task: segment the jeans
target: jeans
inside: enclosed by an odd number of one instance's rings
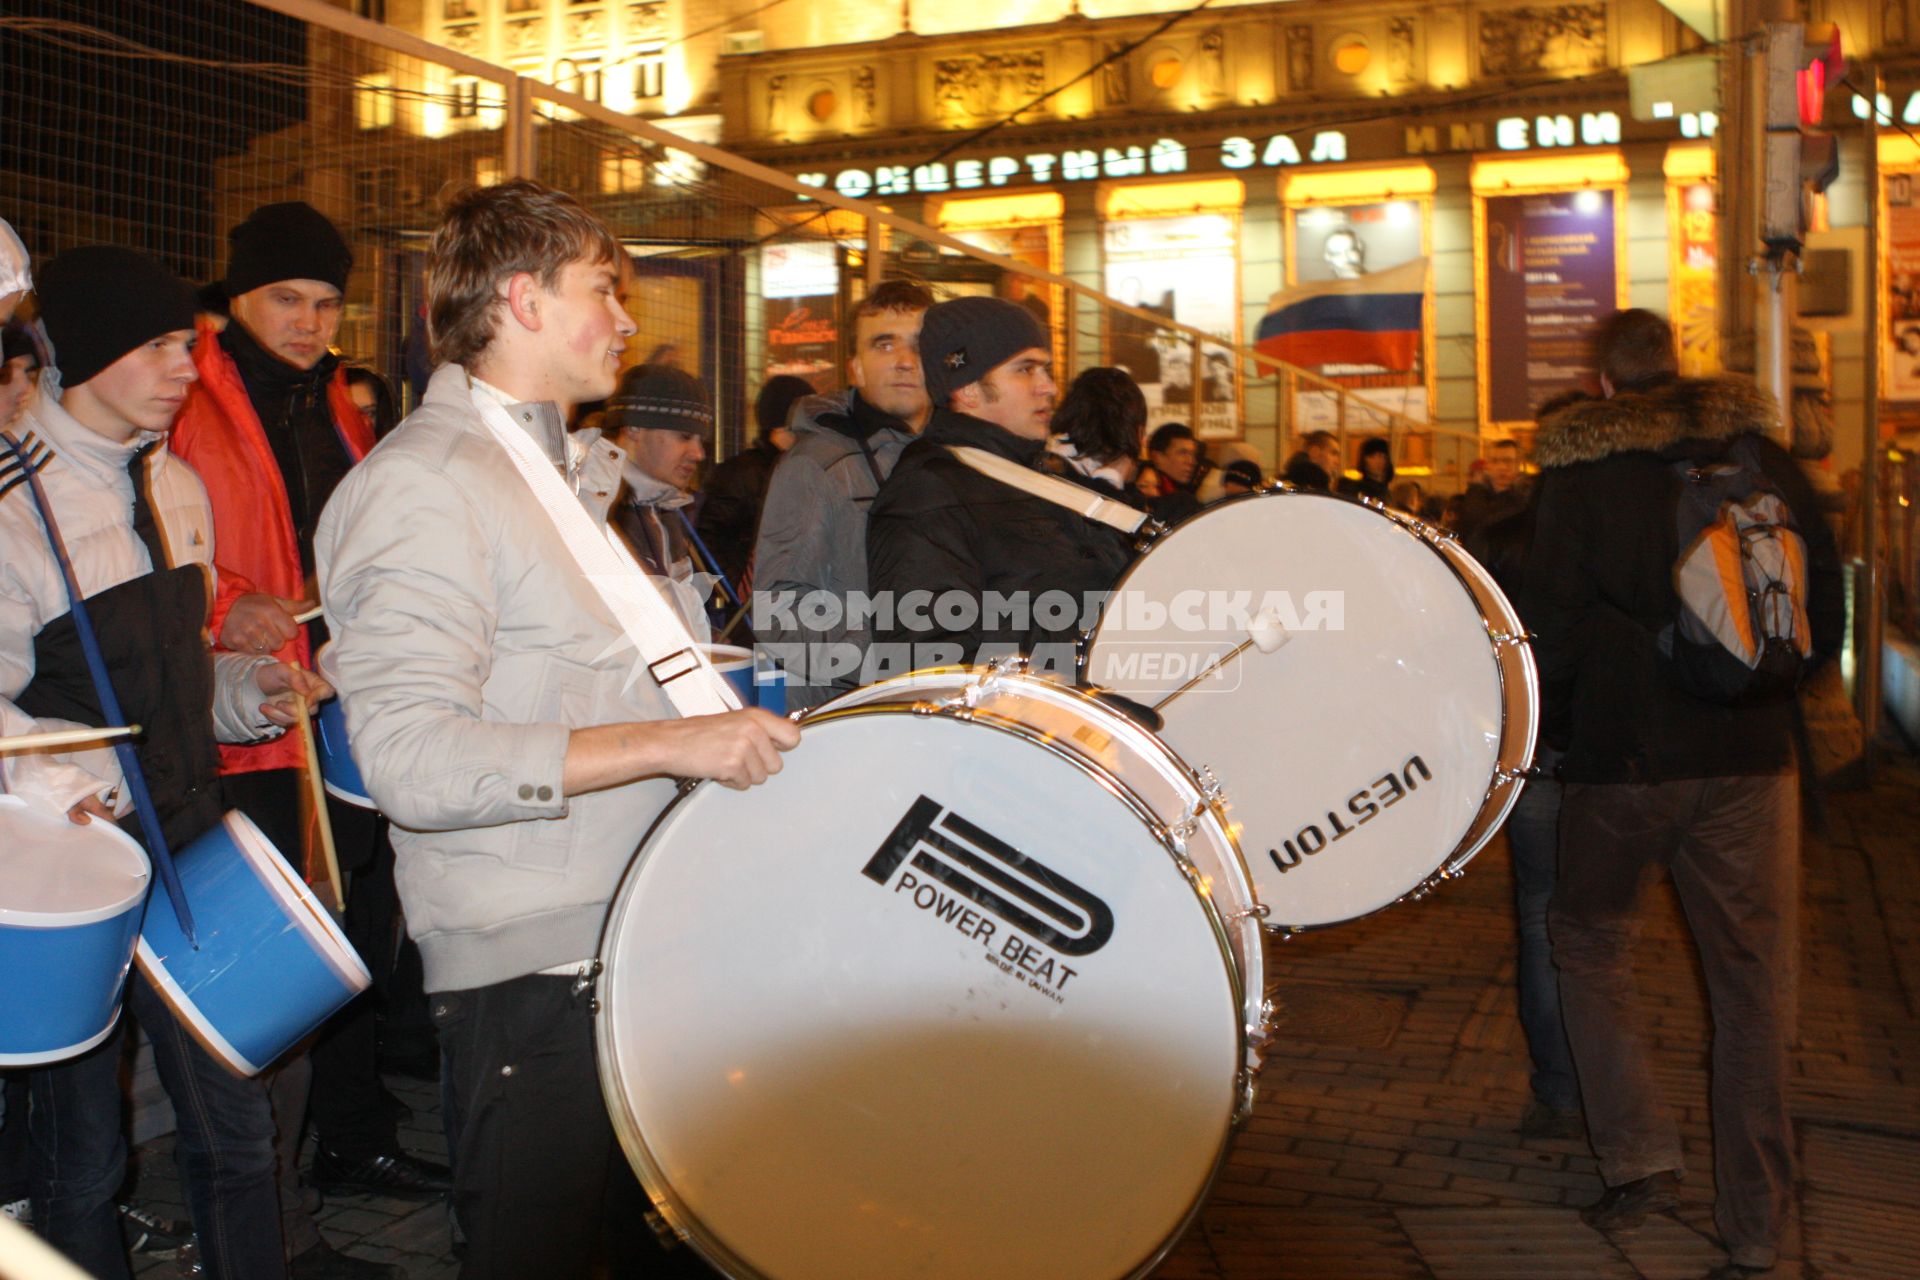
[[[274,1280],[285,1275],[274,1168],[274,1128],[265,1090],[258,1080],[237,1076],[196,1041],[137,969],[127,983],[126,1006],[152,1040],[159,1077],[174,1107],[178,1129],[175,1152],[208,1275],[217,1280]],[[119,1073],[124,1020],[107,1041],[85,1056],[33,1072],[31,1130],[35,1224],[42,1236],[94,1276],[116,1278],[129,1274],[118,1221],[116,1195],[125,1176],[126,1154]]]
[[[1550,915],[1566,1025],[1576,1062],[1589,1130],[1605,1183],[1616,1185],[1684,1165],[1681,1140],[1657,1085],[1633,973],[1641,888],[1664,866],[1673,879],[1706,981],[1712,1022],[1710,1094],[1718,1230],[1729,1249],[1753,1258],[1770,1254],[1786,1228],[1794,1180],[1793,1139],[1787,1101],[1787,1063],[1796,1017],[1799,802],[1797,779],[1790,774],[1696,779],[1653,784],[1566,785],[1563,801],[1560,878]]]
[[[469,1242],[460,1274],[463,1280],[583,1280],[611,1261],[613,1274],[628,1277],[709,1274],[686,1249],[663,1255],[641,1217],[645,1202],[619,1148],[601,1094],[596,1066],[592,988],[576,991],[574,978],[532,974],[483,988],[429,993],[429,1007],[445,1054],[442,1080],[454,1113],[453,1207]]]
[[[1577,1110],[1580,1102],[1572,1055],[1562,1017],[1558,970],[1554,967],[1548,931],[1548,911],[1556,880],[1562,785],[1549,777],[1527,783],[1506,824],[1514,878],[1518,949],[1516,974],[1518,1013],[1533,1067],[1530,1083],[1533,1096],[1542,1105],[1561,1111]],[[1535,763],[1550,775],[1560,754],[1543,745],[1538,750]]]

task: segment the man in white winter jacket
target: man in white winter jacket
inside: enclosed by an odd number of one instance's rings
[[[315,535],[320,583],[354,750],[373,797],[393,821],[398,885],[411,934],[418,942],[460,1132],[453,1155],[455,1208],[469,1241],[462,1276],[561,1279],[593,1272],[609,1186],[624,1169],[600,1093],[594,1058],[592,981],[601,927],[617,885],[640,839],[685,776],[746,788],[780,769],[779,752],[798,743],[796,726],[757,709],[681,719],[559,531],[578,514],[545,509],[515,459],[534,454],[564,482],[602,542],[621,479],[624,454],[591,430],[569,437],[562,426],[575,406],[613,392],[622,348],[636,328],[620,303],[622,251],[605,227],[569,196],[526,180],[456,193],[431,244],[427,313],[438,366],[421,406],[340,484]]]

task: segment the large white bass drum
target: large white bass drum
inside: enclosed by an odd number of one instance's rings
[[[686,789],[648,835],[614,902],[603,943],[598,1043],[603,1091],[623,1147],[662,1216],[706,1259],[735,1280],[976,1280],[983,1275],[1112,1280],[1148,1274],[1199,1211],[1250,1087],[1240,974],[1220,913],[1141,796],[1073,742],[986,712],[921,702],[824,709],[810,716],[780,775],[742,794],[706,782]]]
[[[1083,679],[1159,710],[1163,736],[1183,760],[1220,780],[1269,928],[1305,929],[1359,918],[1459,873],[1506,819],[1530,763],[1538,713],[1535,670],[1520,620],[1488,574],[1449,535],[1379,507],[1322,493],[1284,490],[1231,499],[1208,508],[1159,537],[1121,579],[1081,650]]]

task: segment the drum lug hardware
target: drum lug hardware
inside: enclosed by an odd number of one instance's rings
[[[1211,768],[1203,765],[1199,772],[1200,791],[1204,800],[1211,803],[1225,803],[1224,789]]]
[[[1534,780],[1535,776],[1531,769],[1516,769],[1502,765],[1494,771],[1495,777],[1504,782],[1516,782]]]
[[[1271,917],[1271,908],[1264,904],[1256,903],[1246,908],[1232,913],[1228,916],[1228,923],[1234,923],[1248,918],[1263,921]]]
[[[1524,632],[1489,631],[1489,640],[1496,647],[1518,647],[1530,644],[1533,639],[1532,633]]]
[[[1250,1118],[1255,1104],[1256,1084],[1253,1072],[1243,1067],[1237,1072],[1236,1087],[1237,1101],[1232,1123],[1236,1126],[1243,1124]]]
[[[597,958],[581,966],[577,972],[570,989],[571,996],[577,998],[591,988],[602,970],[602,962]],[[597,1000],[592,1002],[593,1006],[590,1012],[597,1011]]]

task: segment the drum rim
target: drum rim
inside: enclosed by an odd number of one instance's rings
[[[42,822],[66,835],[68,829],[84,838],[86,833],[119,847],[120,851],[131,855],[140,869],[136,885],[115,903],[73,911],[46,912],[0,906],[0,927],[28,929],[64,929],[101,923],[125,914],[144,901],[151,888],[152,874],[151,862],[143,847],[115,823],[96,818],[85,825],[76,825],[29,804],[17,796],[0,794],[0,808],[14,810],[30,821]]]
[[[1509,775],[1510,770],[1521,774],[1531,764],[1538,725],[1538,696],[1527,699],[1527,711],[1534,728],[1519,766],[1508,766],[1499,754],[1506,738],[1511,686],[1498,642],[1483,607],[1481,594],[1444,548],[1450,547],[1478,566],[1453,533],[1397,512],[1375,499],[1282,485],[1239,495],[1211,504],[1148,536],[1143,549],[1115,583],[1108,597],[1121,593],[1155,547],[1216,511],[1244,502],[1280,498],[1318,499],[1360,508],[1383,517],[1441,561],[1468,596],[1480,618],[1499,692],[1502,717],[1500,740],[1495,752],[1495,766],[1476,812],[1451,850],[1417,883],[1390,900],[1355,915],[1307,924],[1291,924],[1274,918],[1280,908],[1260,901],[1256,882],[1255,902],[1268,907],[1269,916],[1260,921],[1262,931],[1284,937],[1352,924],[1428,894],[1439,882],[1458,877],[1501,828],[1523,789],[1523,779]],[[1516,625],[1513,634],[1528,681],[1537,691],[1537,674],[1530,646],[1511,602],[1488,574],[1483,580]],[[1076,674],[1084,679],[1107,614],[1105,601],[1092,626],[1081,632],[1076,645]],[[1497,808],[1498,819],[1488,822],[1488,814]]]
[[[98,1046],[112,1033],[120,1018],[124,1001],[122,990],[116,990],[112,1011],[105,1024],[100,1030],[81,1041],[61,1048],[20,1053],[0,1053],[0,1068],[12,1069],[48,1066],[79,1056]],[[124,968],[120,979],[122,989],[126,978]]]
[[[1142,1280],[1158,1267],[1192,1228],[1226,1164],[1235,1137],[1245,1117],[1251,1085],[1249,1030],[1241,1014],[1245,1007],[1241,973],[1217,905],[1197,881],[1192,863],[1168,847],[1164,828],[1139,796],[1097,762],[1003,717],[961,708],[942,708],[925,702],[864,705],[837,709],[815,708],[804,717],[803,727],[877,715],[931,717],[940,715],[1009,733],[1054,754],[1120,799],[1171,857],[1203,912],[1228,977],[1237,1060],[1230,1105],[1222,1123],[1214,1157],[1191,1201],[1168,1236],[1119,1280]],[[731,1280],[779,1280],[748,1265],[688,1209],[649,1146],[620,1084],[620,1049],[614,1042],[611,989],[605,988],[597,1002],[595,1022],[596,1065],[602,1096],[620,1146],[654,1207],[680,1239]],[[636,876],[647,851],[694,794],[714,784],[695,781],[683,787],[650,826],[622,876],[603,927],[598,957],[603,968],[617,944],[617,930],[635,897]]]

